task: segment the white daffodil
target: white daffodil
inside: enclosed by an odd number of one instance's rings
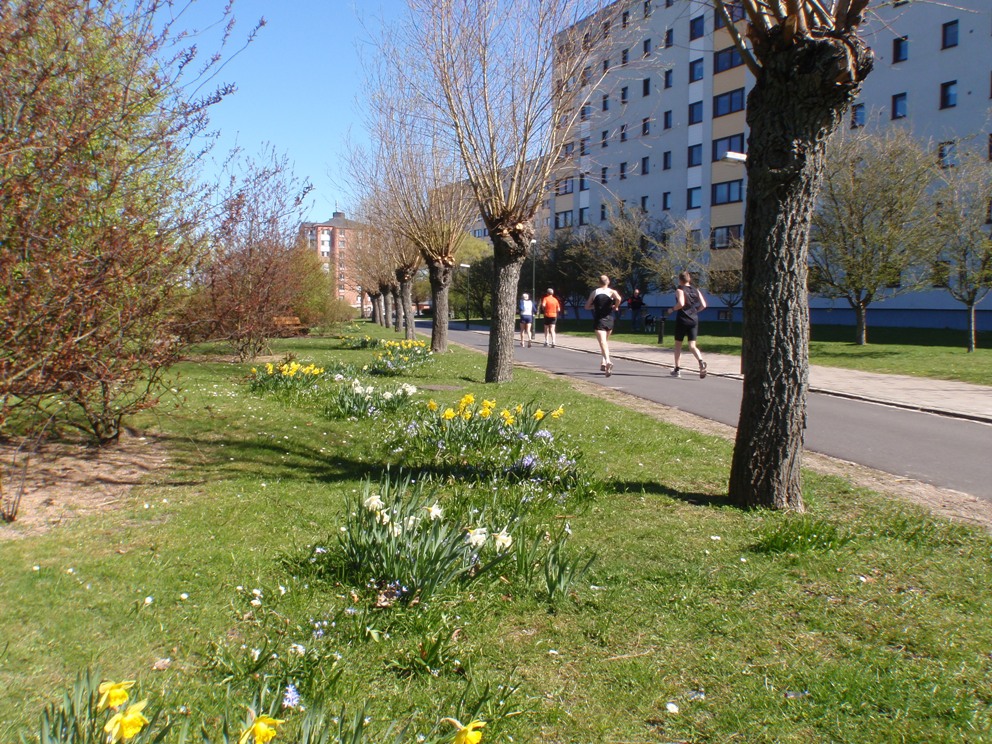
[[[511,548],[513,540],[512,536],[504,529],[493,536],[496,549],[499,552],[505,552]]]
[[[425,508],[427,512],[430,519],[434,521],[441,519],[443,515],[441,507],[436,503],[431,506]]]
[[[384,504],[379,494],[373,494],[364,500],[363,505],[367,510],[377,512],[383,510]]]
[[[479,549],[485,544],[488,538],[488,530],[485,528],[476,528],[468,531],[467,537],[466,538],[469,545],[474,549]]]

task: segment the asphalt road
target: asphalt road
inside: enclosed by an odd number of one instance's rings
[[[816,393],[808,395],[806,449],[895,475],[958,491],[992,502],[992,425]],[[599,370],[598,354],[535,345],[529,349],[514,348],[518,360],[559,374],[599,384],[732,426],[737,425],[741,394],[741,380],[711,375],[702,381],[692,372],[678,380],[669,376],[670,368],[618,359],[613,375],[607,379]],[[455,323],[449,328],[450,340],[485,352],[488,348],[488,334],[464,330]]]

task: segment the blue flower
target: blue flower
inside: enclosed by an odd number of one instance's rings
[[[293,684],[288,684],[286,688],[282,704],[283,708],[295,708],[299,707],[301,700],[300,694]]]

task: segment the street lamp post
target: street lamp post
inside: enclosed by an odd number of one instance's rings
[[[469,329],[470,321],[469,315],[470,315],[469,278],[466,271],[464,284],[465,298],[466,305],[465,306],[466,313],[465,320],[465,327],[467,331]],[[461,263],[460,262],[459,267],[467,270],[471,268],[471,264]]]

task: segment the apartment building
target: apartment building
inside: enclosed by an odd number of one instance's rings
[[[688,219],[709,239],[715,264],[732,239],[742,234],[746,177],[742,162],[727,161],[727,153],[745,153],[748,133],[745,117],[746,96],[754,81],[712,4],[697,0],[621,0],[578,24],[603,40],[601,57],[586,70],[577,133],[566,154],[573,166],[550,187],[542,221],[549,231],[605,224],[615,207],[638,208],[661,221]],[[851,112],[851,127],[907,126],[917,136],[934,142],[935,154],[950,160],[961,147],[980,147],[992,159],[989,111],[992,106],[992,2],[988,0],[956,0],[951,3],[907,0],[872,4],[874,10],[861,30],[876,53],[876,64]],[[872,307],[870,320],[877,325],[902,324],[952,326],[964,321],[960,306],[945,292],[934,290],[897,297]],[[853,323],[847,303],[816,298],[810,301],[815,322]],[[980,322],[980,329],[992,326],[991,307]],[[648,296],[648,304],[664,304],[665,295]]]
[[[338,298],[357,308],[361,302],[361,294],[356,281],[351,250],[357,249],[356,232],[362,229],[362,224],[347,218],[343,212],[337,211],[332,214],[332,219],[322,222],[309,222],[300,224],[300,232],[310,249],[317,253],[321,261],[323,270],[335,278]]]

